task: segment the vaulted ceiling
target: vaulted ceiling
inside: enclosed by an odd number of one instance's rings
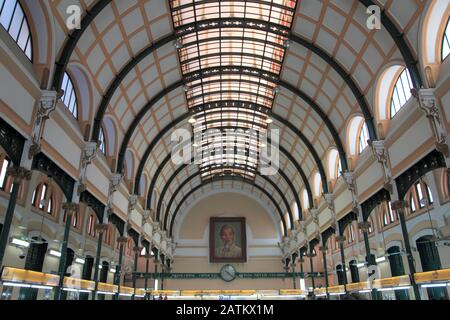
[[[343,168],[347,168],[346,126],[353,115],[361,115],[366,119],[372,139],[377,135],[372,115],[374,83],[382,68],[393,60],[406,61],[416,86],[421,82],[414,60],[417,36],[410,36],[418,27],[418,18],[424,6],[423,0],[408,0],[408,6],[392,0],[383,1],[383,27],[380,31],[367,29],[367,9],[374,1],[308,0],[257,0],[245,1],[175,0],[100,0],[94,1],[80,0],[80,4],[90,15],[84,15],[81,29],[69,32],[64,24],[67,2],[56,0],[52,6],[59,28],[56,35],[60,56],[53,80],[54,88],[59,87],[64,68],[80,68],[90,81],[94,119],[91,139],[97,141],[100,127],[105,118],[111,119],[117,127],[116,148],[117,170],[121,170],[126,151],[130,150],[135,158],[134,173],[136,193],[142,172],[148,174],[148,205],[152,204],[153,188],[157,189],[160,197],[153,208],[159,209],[158,218],[162,222],[167,211],[171,215],[197,192],[208,193],[216,184],[237,185],[245,192],[257,193],[281,214],[288,213],[293,202],[301,206],[299,199],[300,191],[306,187],[312,204],[311,192],[313,175],[317,170],[321,175],[323,189],[327,191],[326,154],[330,148],[337,148],[341,156]],[[279,174],[263,177],[258,171],[257,160],[262,147],[259,142],[252,146],[242,137],[208,139],[197,148],[208,150],[219,145],[242,153],[219,159],[210,155],[198,164],[179,166],[169,161],[172,149],[171,134],[176,127],[191,131],[215,128],[225,132],[231,128],[252,129],[261,132],[271,129],[280,129],[280,151]],[[170,228],[170,216],[164,225]]]

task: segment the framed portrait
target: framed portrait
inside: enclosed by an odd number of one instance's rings
[[[247,262],[246,241],[246,229],[245,218],[237,217],[226,217],[222,218],[216,217],[210,217],[210,262],[219,262],[217,263],[226,262]]]

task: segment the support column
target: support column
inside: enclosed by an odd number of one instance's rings
[[[3,261],[6,248],[8,242],[9,234],[13,218],[19,190],[21,184],[23,180],[30,180],[31,176],[31,171],[24,168],[20,167],[13,166],[7,170],[7,175],[12,177],[13,181],[13,185],[9,200],[4,222],[1,232],[0,239],[0,270],[3,265]]]
[[[382,166],[385,180],[385,189],[390,192],[391,202],[391,209],[396,212],[399,218],[404,242],[405,250],[407,253],[407,258],[410,272],[409,276],[416,300],[421,300],[420,293],[414,277],[415,271],[414,261],[411,249],[404,213],[404,208],[406,208],[406,202],[399,198],[397,187],[392,177],[391,164],[389,154],[384,145],[384,140],[377,141],[373,141],[370,143],[375,157]],[[419,100],[421,108],[425,111],[431,112],[427,116],[430,120],[432,124],[437,125],[439,118],[438,109],[433,101],[429,99],[421,97]],[[440,145],[441,151],[444,151],[446,144],[439,142],[438,135],[440,138],[438,127],[433,126],[437,141],[437,149]],[[447,158],[448,156],[448,147],[447,149]],[[426,90],[425,88],[418,91]]]
[[[325,280],[326,294],[328,300],[329,298],[328,288],[329,286],[328,276],[327,265],[327,261],[326,256],[327,248],[322,238],[322,234],[320,234],[320,241],[322,244],[319,249],[322,253],[323,262],[324,274]]]
[[[136,274],[138,265],[138,261],[139,253],[141,252],[142,248],[137,246],[133,248],[134,252],[134,264],[132,278],[132,284],[135,291],[134,292],[136,291]],[[131,300],[134,300],[135,298],[135,294],[133,294]]]
[[[61,256],[59,260],[58,275],[60,276],[59,283],[55,290],[54,300],[61,300],[62,298],[63,283],[67,267],[66,264],[67,249],[72,219],[72,216],[74,212],[79,210],[79,204],[70,202],[63,204],[63,211],[64,209],[66,219],[65,224],[63,239],[61,249]]]
[[[405,249],[407,255],[407,259],[410,273],[409,275],[411,284],[413,288],[414,294],[416,300],[421,300],[420,292],[417,283],[416,283],[414,275],[416,271],[414,263],[414,259],[412,253],[409,236],[408,232],[404,213],[404,209],[406,205],[405,201],[401,200],[396,200],[398,201],[391,202],[391,209],[396,211],[400,222]]]
[[[291,259],[292,272],[293,278],[293,289],[296,289],[296,283],[295,270],[295,266],[296,266],[294,257],[292,254]]]
[[[104,231],[106,231],[108,227],[108,224],[98,224],[97,223],[96,228],[98,232],[98,238],[96,254],[95,263],[94,273],[94,277],[93,282],[94,280],[95,284],[94,290],[92,294],[92,300],[96,300],[97,296],[99,277],[99,268],[101,256],[101,252],[103,241],[103,235]]]
[[[362,230],[364,240],[366,255],[367,265],[367,269],[369,270],[373,268],[371,266],[376,267],[377,265],[375,257],[371,255],[370,248],[370,244],[368,235],[368,231],[370,227],[370,222],[368,221],[365,221],[358,223],[358,228]],[[372,287],[372,283],[370,283],[372,300],[382,300],[381,294],[375,289]],[[370,281],[370,278],[368,278],[367,281]]]
[[[124,246],[127,242],[128,241],[128,237],[118,237],[117,241],[119,242],[119,259],[118,264],[116,268],[116,272],[114,278],[114,284],[119,286],[118,287],[118,291],[116,295],[114,296],[114,300],[118,300],[119,299],[119,295],[121,283],[121,272],[123,256]]]
[[[149,268],[149,264],[150,258],[151,256],[149,252],[146,252],[146,257],[145,255],[146,262],[145,273],[146,275],[144,279],[144,287],[146,291],[145,299],[148,300],[149,300],[149,297],[147,293],[148,287],[148,280]]]
[[[309,254],[308,252],[310,263],[311,276],[313,291],[314,293],[315,287],[315,278],[313,274],[314,273],[313,260],[312,261],[313,256],[311,252]]]
[[[337,237],[336,235],[336,240],[339,244],[340,249],[341,261],[342,266],[343,270],[343,280],[344,290],[346,294],[347,292],[347,285],[348,283],[347,278],[346,263],[345,258],[344,243],[346,239],[346,237],[342,235],[338,235]]]

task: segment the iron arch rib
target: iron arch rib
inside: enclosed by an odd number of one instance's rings
[[[214,179],[211,179],[195,187],[188,192],[179,203],[176,208],[170,222],[170,228],[169,233],[172,238],[173,225],[176,217],[182,204],[188,199],[190,195],[191,195],[200,188],[205,186],[216,181],[225,180],[241,181],[241,182],[249,184],[256,188],[266,195],[276,208],[279,214],[283,227],[284,235],[287,236],[287,229],[286,224],[284,220],[282,211],[279,205],[275,200],[271,194],[266,190],[260,186],[251,181],[240,178],[229,176],[225,176],[221,177],[218,177]]]

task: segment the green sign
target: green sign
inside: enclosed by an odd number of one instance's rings
[[[168,279],[215,279],[220,278],[220,273],[155,273],[136,273],[137,278]],[[313,273],[304,273],[298,272],[294,273],[290,272],[264,272],[262,273],[237,273],[237,278],[248,279],[278,278],[282,278],[301,277],[315,277],[315,278],[324,276],[320,273],[315,272]]]

